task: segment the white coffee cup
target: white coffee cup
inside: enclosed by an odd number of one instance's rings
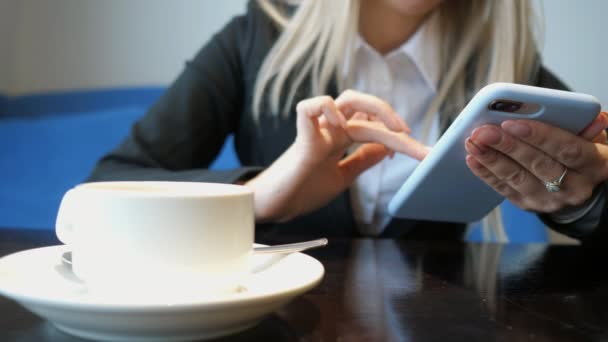
[[[213,296],[237,290],[240,281],[248,272],[254,232],[253,194],[247,187],[227,184],[176,182],[100,182],[82,184],[70,190],[64,195],[57,217],[56,230],[58,238],[72,249],[72,268],[75,275],[82,280],[91,291],[134,299],[147,298],[151,296],[173,298],[200,296]]]

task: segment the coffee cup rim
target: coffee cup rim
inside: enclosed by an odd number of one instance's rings
[[[123,196],[134,196],[132,195],[151,197],[196,197],[201,198],[236,197],[246,195],[252,195],[253,191],[248,187],[241,185],[222,183],[196,182],[153,181],[104,181],[100,182],[88,182],[77,185],[74,189],[84,189],[87,191],[91,191]],[[135,189],[139,186],[145,187],[148,189]]]

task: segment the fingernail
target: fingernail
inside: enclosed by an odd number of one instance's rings
[[[392,122],[393,120],[392,126],[394,127],[389,127],[392,131],[396,131],[398,132],[402,130],[403,128],[403,126],[400,120],[395,117],[394,116]]]
[[[471,155],[467,155],[466,158],[466,160],[468,164],[471,168],[479,169],[483,166],[482,165],[475,157]]]
[[[403,129],[403,131],[410,135],[411,131],[411,130],[406,123],[401,117],[399,117],[399,121]]]
[[[340,113],[338,114],[340,123],[342,127],[342,128],[346,129],[347,127],[347,121],[343,115],[344,114]]]
[[[487,148],[483,148],[477,145],[476,145],[470,138],[466,139],[465,144],[466,148],[471,154],[480,156],[484,155],[487,151]]]
[[[602,125],[602,129],[606,129],[606,127],[608,124],[608,119],[606,115],[608,114],[604,112],[601,113],[603,114],[599,116],[599,121],[601,124]]]
[[[337,106],[339,110],[340,111],[346,115],[350,115],[354,113],[354,112],[350,106],[346,105],[337,105]]]
[[[490,126],[488,127],[484,127],[480,128],[472,133],[472,137],[474,141],[489,145],[494,145],[499,143],[501,139],[501,134],[499,130],[495,127]]]
[[[478,135],[481,128],[479,127],[478,127],[474,129],[473,130],[471,133],[469,138],[475,136],[477,136]]]
[[[600,118],[597,118],[599,119],[595,121],[584,131],[588,132],[588,134],[593,137],[602,132],[601,131],[606,128],[605,127],[604,119]]]
[[[531,133],[531,129],[529,125],[525,123],[518,121],[504,121],[501,126],[504,130],[511,134],[515,136],[524,138],[530,136]]]

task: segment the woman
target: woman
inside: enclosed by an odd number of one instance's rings
[[[127,139],[99,162],[90,180],[161,180],[237,182],[253,188],[258,232],[286,234],[399,236],[413,238],[453,238],[462,236],[463,226],[432,224],[410,220],[390,220],[385,205],[433,143],[480,87],[495,81],[524,83],[561,89],[566,87],[541,66],[533,36],[531,4],[527,1],[353,0],[336,1],[304,0],[293,6],[279,1],[251,1],[246,15],[234,19],[200,51],[160,100],[137,124]],[[603,184],[608,175],[608,152],[603,133],[608,121],[602,114],[578,137],[539,123],[520,121],[478,128],[466,142],[468,165],[475,174],[518,206],[539,213],[549,225],[572,236],[587,240],[603,232],[599,229],[606,205]],[[227,135],[234,132],[236,151],[244,168],[228,171],[207,171]],[[548,193],[542,182],[557,179],[566,167],[568,172],[560,192]]]

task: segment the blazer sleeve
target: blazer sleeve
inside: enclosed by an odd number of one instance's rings
[[[125,180],[163,180],[219,182],[232,183],[260,170],[255,167],[245,167],[224,171],[213,171],[207,169],[222,147],[226,137],[236,129],[244,104],[244,75],[242,59],[251,43],[248,35],[257,14],[250,4],[247,14],[233,19],[202,48],[191,61],[187,62],[185,68],[164,94],[132,128],[130,133],[122,143],[98,162],[88,181]]]
[[[607,184],[605,182],[598,185],[594,191],[591,199],[590,199],[579,208],[573,208],[566,213],[553,215],[543,214],[539,214],[539,218],[549,227],[556,231],[580,240],[585,243],[591,244],[608,240],[608,217]],[[536,86],[561,90],[569,90],[565,84],[549,71],[542,66],[538,74]]]

